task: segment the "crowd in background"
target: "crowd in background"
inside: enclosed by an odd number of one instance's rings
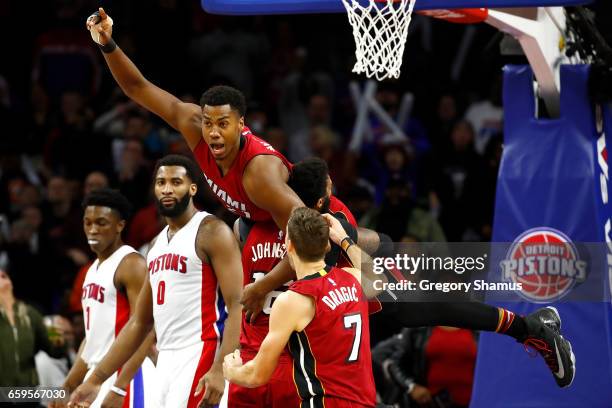
[[[389,137],[390,131],[377,117],[370,115],[368,137],[356,148],[348,149],[357,112],[348,89],[350,81],[365,79],[351,75],[354,45],[345,15],[227,17],[204,14],[198,0],[106,1],[102,4],[115,21],[114,39],[150,80],[183,99],[198,103],[200,93],[213,84],[230,84],[243,91],[249,101],[245,124],[294,162],[313,155],[327,160],[337,195],[348,205],[362,225],[387,234],[395,241],[485,241],[491,239],[496,180],[502,148],[501,66],[507,62],[525,62],[521,57],[502,57],[499,52],[500,33],[484,25],[477,26],[465,62],[456,66],[456,52],[466,27],[415,16],[406,48],[401,79],[379,84],[375,99],[394,119],[406,92],[415,97],[411,115],[402,125],[403,139]],[[85,27],[85,19],[100,4],[87,0],[57,0],[37,4],[37,13],[31,13],[31,3],[14,0],[0,4],[0,32],[5,40],[0,76],[0,265],[9,271],[16,296],[46,314],[57,313],[72,318],[77,346],[81,335],[79,286],[93,257],[83,234],[81,200],[89,190],[109,186],[119,189],[134,205],[134,214],[127,229],[125,243],[141,249],[164,227],[151,195],[151,172],[156,160],[168,153],[191,154],[182,137],[160,120],[127,99],[117,87]],[[231,220],[209,194],[199,200],[205,209]]]

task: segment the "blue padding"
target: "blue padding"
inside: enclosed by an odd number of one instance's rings
[[[589,66],[561,66],[560,118],[554,119],[537,119],[535,113],[532,70],[527,66],[507,66],[504,71],[504,147],[498,178],[492,240],[499,242],[515,242],[526,231],[556,229],[579,247],[581,242],[601,242],[599,248],[605,249],[605,222],[610,216],[601,198],[600,166],[595,153],[598,140],[594,110],[589,100],[587,85]],[[510,337],[484,332],[480,339],[470,408],[612,408],[611,318],[610,303],[594,296],[592,301],[572,301],[550,297],[563,319],[562,329],[564,337],[571,341],[576,358],[576,376],[570,389],[559,389],[541,357],[532,358]],[[591,265],[586,281],[574,287],[572,293],[581,291],[586,285],[598,288],[601,294],[608,285],[608,269],[604,251],[580,256]],[[520,315],[527,315],[543,305],[525,301],[518,302],[496,302],[495,306],[507,308]],[[502,269],[493,266],[489,274],[489,281],[499,279]],[[491,265],[500,265],[497,257]]]
[[[215,14],[238,15],[281,14],[327,13],[346,12],[341,0],[200,0],[204,11]],[[506,7],[563,6],[584,4],[592,2],[592,0],[417,0],[415,4],[415,10],[447,8],[473,8],[482,7],[495,8]],[[365,4],[368,0],[360,0]]]
[[[132,408],[144,408],[144,387],[142,369],[140,367],[133,378],[133,392],[132,401],[133,401]]]

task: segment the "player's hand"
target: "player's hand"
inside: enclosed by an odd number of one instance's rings
[[[204,394],[197,407],[211,407],[219,404],[225,388],[225,380],[223,374],[222,366],[213,366],[199,381],[194,395],[197,397],[205,390]]]
[[[240,355],[240,352],[237,348],[234,352],[229,354],[225,356],[223,364],[223,375],[228,381],[232,381],[233,377],[233,373],[234,369],[242,366],[243,362]]]
[[[432,403],[432,397],[430,391],[426,387],[416,384],[410,393],[410,397],[416,402],[420,405],[426,405]]]
[[[82,384],[75,389],[70,398],[70,402],[68,404],[68,408],[86,408],[90,406],[93,402],[97,396],[99,392],[100,386],[92,383],[87,381]]]
[[[257,283],[250,283],[243,288],[242,296],[240,302],[243,306],[245,313],[246,321],[249,323],[253,323],[258,315],[260,314],[263,309],[266,298],[267,293],[261,294],[258,288]]]
[[[118,394],[112,391],[109,391],[106,396],[101,405],[101,408],[120,408],[123,406],[124,400],[125,397]]]
[[[61,400],[54,400],[56,401],[51,401],[47,406],[47,408],[66,408],[67,406],[67,401]]]
[[[98,11],[89,17],[86,22],[86,27],[90,32],[94,41],[101,45],[106,45],[112,37],[112,20],[106,13],[103,8],[100,7]]]
[[[334,217],[329,214],[322,214],[322,215],[328,224],[330,229],[329,233],[331,241],[337,245],[340,245],[341,241],[348,235],[338,220]]]

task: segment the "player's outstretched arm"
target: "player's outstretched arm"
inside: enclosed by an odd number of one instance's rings
[[[183,102],[171,94],[148,81],[134,64],[112,40],[112,24],[104,10],[100,8],[98,13],[89,17],[86,24],[88,30],[93,30],[99,34],[99,39],[104,58],[113,76],[121,88],[128,97],[163,119],[171,126],[183,135],[192,151],[201,139],[201,108],[195,104]]]
[[[225,322],[222,343],[211,368],[199,381],[194,395],[198,396],[204,391],[200,405],[211,406],[218,404],[223,394],[225,384],[222,369],[223,357],[239,346],[239,340],[242,311],[240,304],[240,298],[242,290],[243,276],[240,249],[231,229],[222,220],[210,215],[203,220],[198,232],[196,246],[200,259],[208,259],[217,278],[228,313],[228,317]]]
[[[153,325],[152,306],[152,298],[148,275],[147,274],[139,294],[134,315],[130,319],[114,342],[110,349],[89,378],[73,392],[70,400],[69,407],[85,406],[89,406],[93,401],[97,395],[100,385],[123,365],[138,349],[152,329]],[[143,258],[141,262],[145,263]]]
[[[119,265],[115,277],[116,285],[120,290],[124,290],[127,295],[130,308],[130,316],[134,315],[137,305],[138,296],[144,284],[147,273],[147,268],[146,263],[141,255],[135,253],[127,256],[124,259]],[[150,333],[145,340],[134,354],[123,366],[113,385],[120,390],[126,390],[130,382],[140,367],[147,356],[154,340],[154,333]],[[123,404],[124,397],[116,392],[111,390],[104,399],[102,406],[110,408],[120,408]]]
[[[373,269],[373,263],[371,257],[356,244],[350,238],[338,220],[329,214],[321,215],[326,219],[330,227],[330,240],[341,247],[344,252],[346,253],[354,268],[343,268],[348,272],[352,274],[361,284],[364,294],[369,298],[374,297],[382,291],[374,289],[373,281],[378,280],[387,281],[386,276],[374,274]]]
[[[223,371],[226,379],[231,382],[240,386],[252,388],[266,384],[271,377],[278,363],[278,359],[294,331],[301,331],[314,319],[315,309],[313,299],[291,291],[287,291],[278,296],[272,307],[269,324],[269,331],[262,343],[258,352],[254,359],[243,365],[238,350],[226,356],[223,366]]]
[[[286,167],[279,158],[269,155],[261,155],[253,158],[246,167],[243,177],[243,185],[251,201],[259,207],[269,212],[280,230],[284,232],[293,209],[304,205],[298,196],[287,184],[289,173]],[[288,261],[284,259],[262,278],[244,288],[241,302],[247,311],[247,320],[252,321],[261,310],[263,303],[266,294],[287,282],[295,278],[295,273],[290,267]]]

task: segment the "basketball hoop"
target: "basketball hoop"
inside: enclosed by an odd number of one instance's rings
[[[353,34],[356,45],[356,62],[352,71],[356,73],[364,73],[369,78],[375,77],[379,81],[389,78],[399,78],[405,44],[415,0],[342,0],[347,12],[349,21],[353,29]]]

